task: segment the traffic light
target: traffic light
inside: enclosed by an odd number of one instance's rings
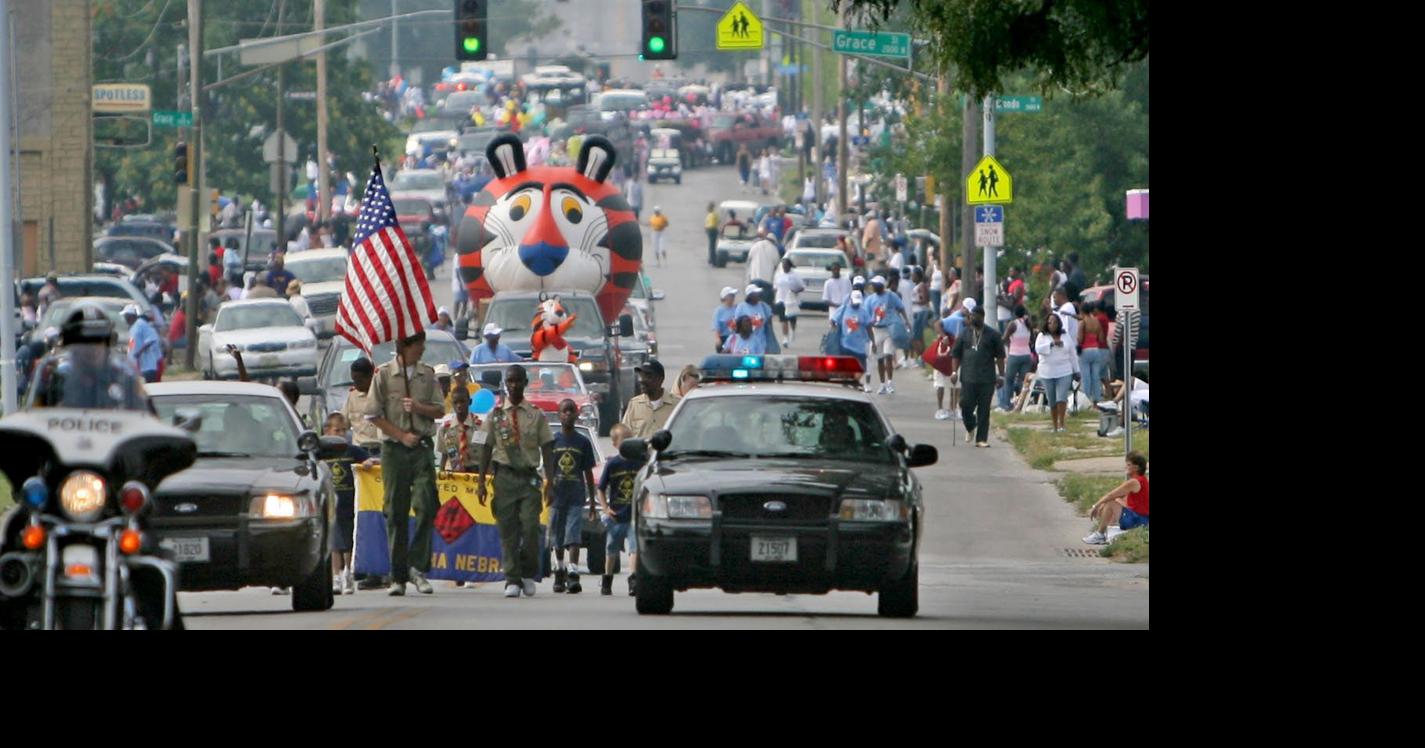
[[[178,185],[185,185],[189,184],[190,165],[188,147],[185,142],[179,142],[175,147],[173,168],[174,170],[174,183]]]
[[[488,0],[456,0],[455,9],[456,22],[455,51],[457,60],[466,61],[481,61],[487,59],[488,51]]]
[[[642,0],[642,43],[640,49],[640,58],[647,60],[671,60],[677,58],[676,14],[672,0]]]

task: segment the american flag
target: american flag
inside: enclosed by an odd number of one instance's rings
[[[383,179],[379,160],[366,188],[349,258],[346,283],[336,318],[335,332],[369,353],[375,345],[412,336],[420,332],[437,318],[433,297],[423,269],[412,246],[397,222],[394,206]]]

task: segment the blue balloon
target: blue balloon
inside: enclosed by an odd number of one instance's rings
[[[496,398],[493,392],[487,389],[482,389],[477,391],[472,401],[470,408],[470,412],[477,414],[484,414],[494,410],[496,403]]]

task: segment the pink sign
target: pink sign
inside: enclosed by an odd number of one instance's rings
[[[1149,189],[1127,190],[1127,218],[1130,220],[1145,220],[1149,219]]]

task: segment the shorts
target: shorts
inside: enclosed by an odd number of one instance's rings
[[[774,313],[780,321],[787,321],[791,319],[796,319],[799,315],[799,304],[786,305],[784,302],[777,302],[774,306]]]
[[[894,356],[896,350],[891,329],[888,325],[887,327],[872,327],[873,340],[872,347],[872,351],[882,357],[889,357]]]
[[[1121,512],[1119,522],[1120,529],[1125,531],[1139,527],[1149,527],[1149,517],[1145,515],[1141,515],[1126,507],[1124,507]]]
[[[1072,376],[1067,376],[1052,378],[1042,378],[1038,380],[1043,384],[1048,404],[1051,408],[1058,403],[1067,403],[1072,380]]]
[[[549,543],[551,547],[565,548],[582,544],[583,519],[585,511],[584,503],[573,503],[563,507],[557,503],[551,509],[549,532]]]
[[[934,387],[939,388],[954,389],[958,389],[959,385],[951,383],[949,375],[944,374],[938,370],[933,370]]]
[[[606,544],[605,548],[606,556],[613,556],[622,551],[626,543],[628,553],[632,554],[637,552],[635,535],[631,532],[632,522],[617,522],[604,518],[603,522],[606,532]]]
[[[355,500],[354,491],[347,495],[343,495],[339,492],[336,507],[336,515],[330,540],[330,550],[334,551],[347,552],[353,550],[354,544],[355,514]]]
[[[466,303],[469,301],[468,292],[463,284],[454,290],[453,297],[453,303],[457,304]]]

